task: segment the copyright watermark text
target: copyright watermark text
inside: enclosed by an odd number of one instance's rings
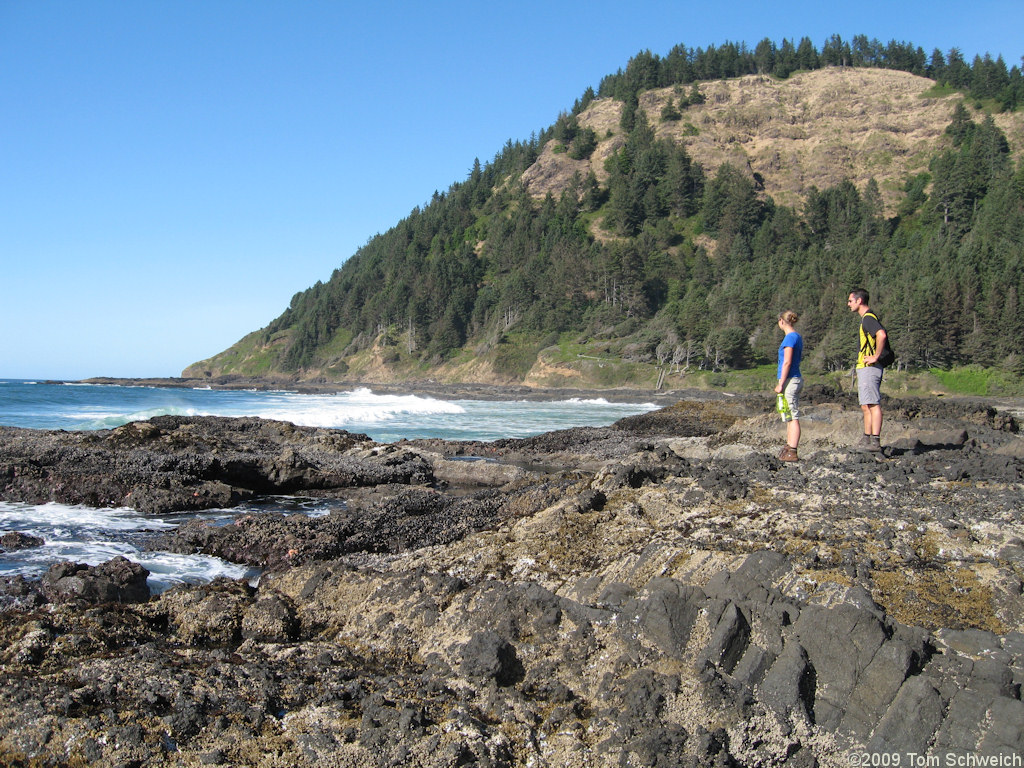
[[[976,754],[959,752],[924,753],[911,751],[901,752],[871,752],[860,750],[847,753],[847,763],[854,768],[1024,768],[1024,757],[1019,753]]]

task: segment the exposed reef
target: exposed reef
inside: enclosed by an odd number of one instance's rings
[[[1024,752],[1024,442],[1013,414],[982,403],[942,400],[887,400],[883,455],[853,453],[861,415],[847,393],[808,391],[800,463],[777,461],[783,431],[762,397],[689,400],[606,427],[569,429],[528,439],[475,443],[426,440],[377,445],[363,436],[254,419],[162,418],[97,433],[0,431],[0,486],[5,500],[131,505],[143,512],[228,506],[267,492],[332,496],[346,501],[328,516],[250,513],[225,526],[188,522],[154,544],[165,550],[207,553],[263,569],[258,585],[224,579],[149,596],[138,588],[145,570],[119,558],[95,567],[59,563],[40,580],[0,579],[0,763],[13,765],[452,766],[600,766],[851,765],[851,755],[992,756],[1007,759]],[[34,546],[30,539],[11,537],[10,546]]]
[[[425,483],[430,481],[430,466],[419,457],[371,442],[368,437],[336,430],[304,428],[285,422],[248,418],[199,418],[166,416],[93,432],[41,431],[0,427],[0,482],[5,500],[34,503],[57,502],[92,506],[131,507],[142,513],[161,513],[235,506],[259,495],[328,492],[334,489],[395,483]]]

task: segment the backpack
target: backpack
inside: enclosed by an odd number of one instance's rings
[[[877,364],[883,368],[886,368],[890,366],[895,362],[896,356],[894,351],[888,341],[888,337],[887,337],[883,348],[877,360]]]
[[[875,364],[884,369],[889,367],[896,361],[896,355],[892,346],[888,331],[886,331],[886,336],[882,350],[880,352]],[[881,325],[881,323],[873,312],[867,312],[865,316],[871,315]],[[881,330],[886,330],[883,325]]]

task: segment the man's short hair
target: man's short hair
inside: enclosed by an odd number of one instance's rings
[[[864,305],[869,304],[869,296],[868,291],[862,288],[855,288],[850,291],[850,295],[860,300]]]

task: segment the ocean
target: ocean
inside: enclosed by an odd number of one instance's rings
[[[331,394],[303,394],[286,391],[225,390],[0,380],[0,426],[70,430],[101,430],[161,415],[255,416],[288,421],[298,425],[333,428],[362,433],[379,442],[424,438],[489,441],[509,437],[525,437],[576,426],[603,426],[629,415],[656,409],[654,403],[615,403],[600,397],[539,401],[445,400],[417,395],[378,394],[365,387]],[[0,501],[0,534],[17,531],[44,539],[44,546],[0,553],[0,576],[39,576],[55,563],[67,560],[96,565],[120,554],[150,570],[149,587],[155,594],[177,584],[204,582],[217,576],[256,579],[259,573],[212,557],[151,551],[147,543],[196,515],[142,516],[130,509],[95,509],[57,504],[33,505]],[[327,515],[338,501],[269,497],[256,503],[225,510],[210,510],[197,515],[218,524],[254,510]]]

